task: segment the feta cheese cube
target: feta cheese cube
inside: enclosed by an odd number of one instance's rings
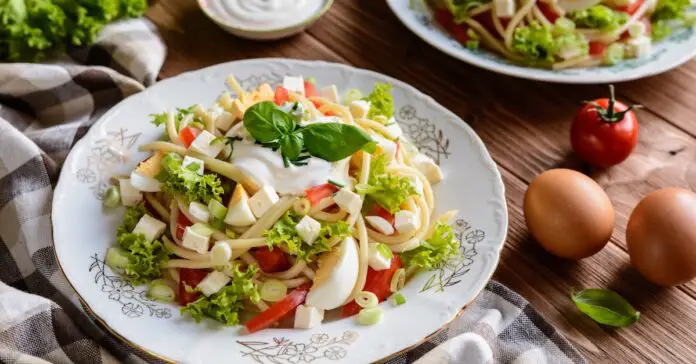
[[[311,306],[299,305],[297,308],[295,317],[294,322],[294,328],[301,329],[310,329],[319,325],[320,325],[323,320],[324,316],[324,310],[319,309]]]
[[[422,153],[419,153],[411,159],[411,162],[415,168],[421,172],[429,181],[431,184],[435,184],[439,182],[443,179],[443,174],[439,167],[434,161],[433,159]]]
[[[349,110],[354,118],[365,118],[369,112],[370,106],[370,102],[365,100],[356,100],[351,102],[349,106]]]
[[[210,215],[209,211],[206,205],[196,201],[192,201],[189,206],[189,212],[193,218],[205,223],[209,221]]]
[[[412,232],[420,228],[420,217],[418,213],[413,211],[407,210],[403,210],[396,212],[395,216],[394,225],[396,230],[401,234],[407,234]]]
[[[201,254],[208,252],[209,246],[209,241],[210,237],[196,233],[190,226],[185,228],[183,237],[182,246],[189,249],[197,252]]]
[[[290,76],[285,76],[283,80],[283,87],[289,91],[299,94],[303,96],[305,95],[304,88],[304,80],[302,76],[296,76],[298,77]]]
[[[378,247],[380,243],[368,243],[368,263],[369,267],[376,271],[382,270],[389,269],[391,265],[391,258],[387,259],[380,253]]]
[[[339,103],[339,97],[337,89],[335,85],[330,85],[332,86],[325,87],[319,90],[318,91],[319,96],[327,99],[334,103]]]
[[[189,149],[196,152],[200,153],[213,158],[217,156],[224,147],[225,143],[221,142],[211,143],[216,137],[212,134],[206,130],[203,130],[190,145]]]
[[[226,111],[222,111],[217,117],[215,123],[217,128],[224,131],[228,130],[234,123],[236,119],[234,118],[232,114]]]
[[[145,192],[157,192],[161,191],[161,183],[157,180],[155,178],[144,175],[134,170],[131,174],[130,182],[132,186],[140,191]]]
[[[633,38],[626,41],[626,52],[628,57],[634,57],[636,58],[645,57],[649,55],[651,51],[651,46],[652,42],[650,37],[644,36],[638,36],[640,37]]]
[[[394,227],[385,219],[379,216],[366,216],[365,219],[371,227],[380,233],[386,235],[390,235],[394,234]]]
[[[583,55],[585,52],[585,50],[578,46],[574,44],[572,45],[565,45],[561,47],[558,51],[558,56],[565,60],[576,58]]]
[[[633,23],[628,27],[628,32],[631,38],[637,38],[641,36],[646,35],[647,31],[647,28],[645,24],[641,21]]]
[[[182,167],[185,168],[195,171],[197,174],[202,175],[204,174],[204,163],[202,160],[188,156],[185,156],[182,163]]]
[[[148,241],[152,241],[158,238],[165,230],[167,225],[163,222],[145,213],[141,218],[136,225],[132,233],[139,234],[143,234]]]
[[[219,271],[215,270],[208,274],[196,287],[200,291],[206,296],[209,296],[217,292],[230,282],[231,278]]]
[[[388,121],[386,125],[387,130],[395,137],[398,138],[402,138],[403,136],[403,131],[399,124],[396,121],[394,117],[393,117],[388,120]]]
[[[397,149],[397,144],[393,141],[385,138],[377,134],[372,135],[373,140],[377,142],[378,147],[381,152],[387,156],[389,162],[393,161],[396,157]]]
[[[495,7],[496,15],[500,18],[508,18],[514,16],[516,11],[515,0],[494,0],[493,5]]]
[[[359,213],[363,202],[359,195],[345,188],[343,188],[334,194],[334,199],[337,205],[342,209],[350,214],[355,214]]]
[[[274,188],[269,185],[265,185],[249,199],[249,205],[254,215],[258,218],[262,217],[272,206],[280,200]]]
[[[217,241],[213,246],[210,251],[211,257],[211,261],[217,266],[224,266],[228,263],[232,256],[232,249],[228,243],[224,241]]]
[[[119,185],[121,197],[121,200],[124,206],[134,206],[138,204],[143,200],[143,196],[141,192],[136,188],[132,184],[130,179],[119,179]]]
[[[311,245],[317,238],[319,234],[321,228],[321,224],[310,216],[306,215],[301,219],[295,227],[298,234],[306,243]]]

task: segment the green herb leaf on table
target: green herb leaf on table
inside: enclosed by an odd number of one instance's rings
[[[587,315],[595,321],[601,324],[617,327],[628,327],[638,321],[640,313],[634,309],[630,303],[617,293],[613,291],[605,289],[586,289],[579,292],[575,292],[571,291],[571,298],[580,311]]]
[[[302,129],[305,147],[310,155],[329,161],[337,161],[346,158],[361,149],[371,153],[376,149],[376,144],[369,135],[359,128],[354,126],[340,123],[316,123],[308,126]]]

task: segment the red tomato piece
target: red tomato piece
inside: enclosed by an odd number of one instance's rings
[[[376,271],[371,268],[368,268],[366,283],[363,291],[367,291],[375,294],[380,302],[386,300],[392,293],[390,290],[391,280],[397,270],[401,268],[402,264],[399,256],[395,254],[392,260],[390,268],[384,270]],[[358,313],[361,308],[356,302],[352,301],[342,307],[342,317],[349,317]]]
[[[470,38],[467,33],[467,26],[463,25],[457,25],[453,26],[450,30],[450,32],[452,35],[458,42],[463,44],[470,40]]]
[[[574,151],[585,161],[595,167],[605,168],[623,162],[631,153],[637,144],[639,128],[636,115],[632,109],[636,106],[628,106],[614,100],[614,87],[610,85],[611,97],[594,100],[581,108],[576,115],[571,128],[571,144]]]
[[[556,13],[554,9],[547,3],[542,1],[538,1],[536,5],[540,8],[539,9],[549,22],[554,23],[560,17],[558,13]]]
[[[330,111],[328,111],[324,113],[324,116],[337,116],[336,114]]]
[[[176,238],[180,240],[183,239],[184,232],[186,227],[193,225],[193,224],[183,213],[179,213],[177,220],[176,237]]]
[[[246,328],[249,333],[253,333],[259,331],[268,327],[293,310],[298,306],[303,303],[311,286],[309,283],[305,283],[297,288],[280,301],[272,305],[265,311],[257,315],[246,323]]]
[[[305,97],[309,98],[312,97],[318,96],[318,93],[316,89],[316,85],[312,83],[309,81],[305,80],[304,83]]]
[[[256,260],[257,260],[262,271],[266,273],[272,273],[284,271],[288,269],[292,266],[287,254],[278,248],[271,250],[267,247],[261,247],[252,252]]]
[[[195,128],[187,127],[183,127],[179,132],[179,137],[186,147],[188,148],[195,139],[200,132],[200,130]]]
[[[448,10],[444,9],[437,9],[435,12],[434,17],[437,23],[438,23],[443,26],[446,30],[451,31],[451,30],[455,25],[453,18],[453,16]]]
[[[594,56],[599,55],[603,55],[606,50],[608,46],[606,43],[598,41],[590,41],[589,44],[589,54]]]
[[[208,271],[200,269],[179,268],[179,302],[181,306],[185,306],[189,303],[193,302],[199,298],[201,292],[187,292],[185,287],[195,288],[207,275]]]
[[[313,206],[323,199],[330,196],[334,193],[340,189],[338,187],[330,183],[326,183],[321,185],[315,186],[305,190],[305,192],[310,203]]]
[[[392,214],[381,206],[377,204],[374,204],[374,206],[371,210],[370,215],[378,216],[383,218],[393,225],[394,223],[394,215]]]
[[[624,12],[630,14],[628,15],[633,15],[643,4],[644,0],[638,0],[626,6],[618,7],[617,6],[616,10]]]
[[[285,103],[289,101],[289,94],[287,89],[281,86],[280,86],[276,88],[274,97],[274,101],[277,105],[281,106]]]

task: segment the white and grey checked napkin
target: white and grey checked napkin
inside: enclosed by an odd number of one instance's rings
[[[104,112],[126,97],[154,83],[165,56],[165,47],[151,23],[140,18],[108,26],[93,47],[69,50],[69,56],[52,64],[0,64],[0,363],[137,363],[155,361],[118,341],[90,318],[58,269],[54,256],[50,217],[52,194],[61,164],[72,147]],[[491,282],[464,314],[440,334],[411,351],[390,359],[388,364],[493,363],[586,363],[581,355],[522,298],[499,283]]]

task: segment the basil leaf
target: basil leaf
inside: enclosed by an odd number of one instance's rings
[[[364,148],[369,151],[375,148],[374,142],[370,136],[360,129],[354,126],[340,123],[316,123],[301,129],[304,140],[304,145],[308,153],[316,157],[329,161],[337,161],[346,158],[359,150]]]
[[[272,114],[272,120],[277,130],[283,135],[289,134],[293,132],[296,126],[295,117],[292,115],[276,107]]]
[[[617,327],[627,327],[639,320],[640,313],[633,308],[630,303],[617,293],[613,291],[604,289],[586,289],[576,293],[571,292],[571,297],[579,310],[587,315],[595,321],[601,324]]]
[[[278,122],[284,125],[281,115],[277,115],[276,110],[282,113],[273,102],[266,101],[255,104],[248,108],[244,114],[243,121],[245,128],[256,141],[263,143],[269,143],[280,139],[283,135],[276,124]]]
[[[285,166],[288,167],[290,161],[294,161],[298,159],[302,151],[303,144],[303,140],[301,134],[290,134],[283,137],[280,141],[280,145],[281,153],[283,157]]]

